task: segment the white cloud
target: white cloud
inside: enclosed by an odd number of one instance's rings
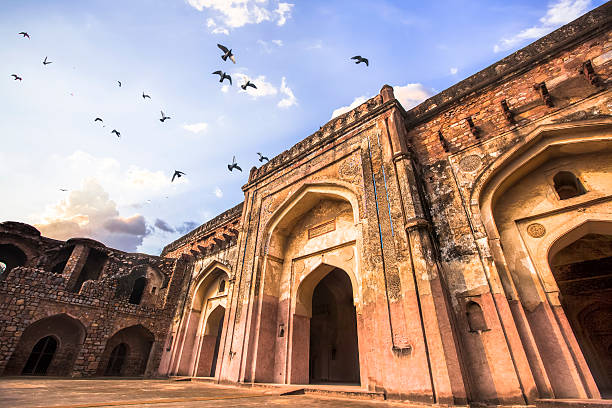
[[[291,9],[293,8],[294,4],[286,3],[279,3],[277,8],[275,11],[279,16],[278,20],[277,21],[277,25],[280,26],[284,25],[286,23],[287,19],[291,17]]]
[[[586,12],[591,2],[590,0],[558,0],[553,3],[549,3],[546,14],[540,20],[541,24],[523,30],[513,36],[506,38],[502,38],[499,43],[495,45],[493,49],[495,53],[510,49],[526,40],[531,40],[539,38],[547,34],[562,25],[570,22],[577,18]]]
[[[403,86],[394,86],[393,88],[395,97],[402,105],[406,109],[410,109],[434,94],[419,83],[409,83]],[[350,105],[341,107],[334,110],[331,117],[332,119],[345,113],[355,108],[368,100],[372,97],[363,95],[362,96],[356,97]]]
[[[351,110],[365,102],[369,99],[368,97],[364,96],[360,96],[356,98],[355,98],[351,104],[347,106],[343,106],[334,110],[332,113],[331,119],[332,119],[345,113]]]
[[[280,26],[284,25],[291,16],[291,11],[293,4],[281,2],[274,0],[270,2],[266,0],[188,0],[188,4],[200,11],[207,9],[215,11],[217,20],[221,21],[223,25],[233,29],[249,24],[258,24],[267,21],[274,21]],[[209,18],[209,21],[213,18]]]
[[[321,49],[323,48],[323,45],[322,40],[318,40],[313,43],[306,46],[307,51],[308,50]]]
[[[410,109],[422,102],[433,94],[420,83],[409,83],[404,86],[394,86],[393,88],[395,97],[401,104],[406,110]]]
[[[255,78],[250,78],[246,75],[242,73],[232,73],[232,75],[236,80],[236,85],[240,85],[245,84],[248,79],[257,86],[257,90],[251,87],[247,87],[247,89],[243,90],[239,87],[237,88],[239,93],[247,93],[255,99],[259,97],[274,95],[276,95],[278,92],[277,88],[269,82],[266,81],[266,77],[264,75],[260,75]]]
[[[52,238],[64,240],[75,237],[87,237],[102,241],[105,245],[128,251],[136,251],[137,247],[142,244],[143,238],[151,232],[147,226],[144,218],[141,214],[136,214],[126,217],[120,216],[116,202],[110,199],[109,195],[96,180],[91,178],[84,181],[81,188],[70,192],[68,196],[55,205],[48,207],[45,215],[41,216],[43,221],[35,225],[41,232],[45,236]]]
[[[210,28],[215,27],[216,25],[215,21],[213,20],[215,19],[209,18],[207,20],[207,27]]]
[[[283,41],[279,39],[275,40],[270,41],[279,47],[282,47],[283,45]]]
[[[186,130],[195,134],[206,131],[209,125],[205,122],[201,122],[201,123],[188,124],[184,124],[183,127]]]
[[[229,35],[229,30],[225,28],[221,27],[217,27],[210,32],[213,34],[220,34]]]
[[[450,74],[452,75],[456,75],[458,72],[458,68],[454,67],[451,67],[450,70]]]
[[[257,42],[262,48],[264,52],[270,54],[274,49],[274,47],[270,44],[272,44],[280,48],[283,44],[282,40],[271,40],[270,42],[259,39]]]
[[[229,91],[230,87],[230,85],[224,84],[221,88],[221,92],[226,93]]]
[[[216,186],[214,190],[214,195],[218,198],[222,198],[223,196],[223,192],[220,187]]]
[[[292,90],[287,86],[285,77],[282,77],[280,92],[286,96],[286,97],[282,99],[278,102],[277,106],[281,108],[288,108],[292,106],[297,105],[297,99],[294,95]]]

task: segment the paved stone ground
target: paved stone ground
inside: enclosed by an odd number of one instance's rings
[[[64,379],[20,377],[20,378],[0,378],[0,407],[40,408],[45,407],[61,408],[116,407],[186,408],[197,407],[256,407],[260,406],[273,407],[348,407],[352,408],[373,407],[383,408],[400,407],[408,408],[408,405],[379,401],[356,399],[344,399],[307,395],[294,395],[280,396],[281,389],[233,387],[199,382],[160,380],[122,379]]]

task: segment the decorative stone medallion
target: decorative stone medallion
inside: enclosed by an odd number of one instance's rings
[[[527,226],[527,232],[531,237],[536,238],[540,238],[544,236],[546,232],[545,227],[541,224],[537,223],[533,223]]]
[[[482,163],[482,162],[481,158],[477,155],[469,155],[459,160],[459,165],[462,171],[467,172],[472,172],[477,170],[481,167]]]

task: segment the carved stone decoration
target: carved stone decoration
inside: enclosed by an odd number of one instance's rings
[[[344,180],[353,180],[359,176],[359,162],[357,156],[353,155],[341,164],[338,169],[339,177]]]
[[[482,159],[477,155],[468,155],[460,160],[459,165],[463,172],[473,172],[479,169],[482,165]]]
[[[536,223],[531,223],[527,228],[527,232],[531,237],[536,238],[540,238],[544,236],[546,232],[545,228],[542,224]]]

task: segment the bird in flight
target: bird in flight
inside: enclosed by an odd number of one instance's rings
[[[240,87],[244,90],[248,89],[247,88],[247,87],[251,87],[255,89],[257,89],[257,88],[250,80],[246,80],[248,81]]]
[[[30,37],[28,33],[27,32],[23,32],[23,31],[18,34],[23,36],[23,38],[27,38],[30,39]]]
[[[258,152],[257,153],[258,157],[259,155],[259,162],[263,162],[265,159],[268,163],[269,162],[269,158],[265,156],[262,155],[262,153]]]
[[[355,64],[359,64],[359,63],[363,62],[367,65],[365,66],[369,66],[369,62],[368,59],[361,56],[355,56],[350,59],[355,60]]]
[[[227,166],[230,172],[234,170],[232,169],[236,169],[242,172],[242,170],[239,166],[236,161],[235,156],[233,158],[233,162]]]
[[[228,79],[231,85],[232,83],[232,81],[231,76],[226,73],[219,70],[214,72],[211,74],[216,74],[220,76],[220,81],[218,82],[223,82],[224,79]]]
[[[122,85],[121,81],[116,81],[118,82],[118,86],[121,87]]]
[[[165,120],[170,119],[172,118],[168,116],[167,115],[166,117],[162,110],[161,112],[160,110],[161,114],[161,116],[162,116],[160,120],[161,122],[165,122]]]
[[[62,188],[58,189],[63,192],[69,191],[66,189]]]
[[[22,78],[19,76],[15,74],[10,75],[15,78],[13,79],[16,80],[22,81]]]
[[[148,98],[151,99],[151,97],[143,92],[142,95],[143,99],[144,99]]]
[[[234,64],[236,63],[234,55],[231,49],[229,49],[223,45],[219,44],[217,44],[218,48],[219,48],[225,53],[220,57],[225,61],[229,58]]]
[[[173,182],[175,178],[179,178],[183,176],[185,173],[181,171],[175,170],[171,180],[171,182]]]
[[[111,132],[112,134],[116,134],[117,137],[120,138],[120,132],[115,129],[114,128]]]
[[[43,65],[47,65],[52,63],[52,62],[47,60],[47,56],[46,56],[43,62]]]
[[[97,121],[102,122],[104,121],[100,118],[98,117],[97,117],[94,119],[94,122],[99,122]]]

